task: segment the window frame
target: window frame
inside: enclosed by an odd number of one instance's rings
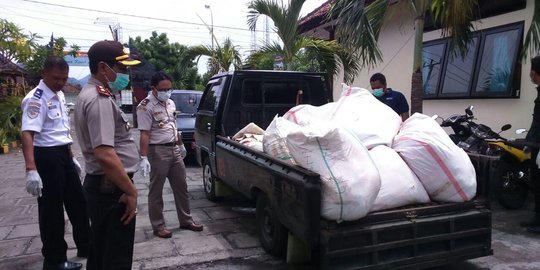
[[[452,53],[449,49],[451,40],[448,38],[444,38],[423,42],[423,49],[430,46],[435,46],[441,44],[445,44],[443,55],[441,70],[439,75],[435,94],[424,94],[424,99],[428,100],[451,99],[469,99],[502,98],[519,98],[520,88],[521,71],[519,58],[519,54],[522,50],[524,26],[524,21],[513,23],[472,32],[472,38],[478,38],[476,46],[476,52],[473,56],[473,60],[472,75],[466,92],[456,93],[442,93],[450,58]],[[512,62],[509,82],[506,90],[501,92],[476,92],[482,61],[482,57],[485,50],[486,36],[505,32],[518,30],[518,38],[514,43],[517,47],[513,55],[508,55]],[[422,64],[424,61],[424,54],[422,57]]]

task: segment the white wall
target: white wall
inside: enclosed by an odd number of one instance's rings
[[[516,99],[467,99],[445,100],[425,100],[423,107],[424,113],[430,115],[437,114],[443,117],[456,113],[464,113],[464,109],[470,105],[475,105],[474,112],[478,123],[483,123],[497,130],[504,124],[511,123],[513,128],[500,134],[506,137],[514,137],[518,138],[525,136],[513,134],[516,128],[529,128],[532,118],[532,113],[536,96],[535,86],[530,82],[529,74],[530,68],[530,57],[522,60],[521,89],[520,97]],[[403,93],[407,98],[410,105],[410,97],[414,39],[413,16],[406,11],[412,10],[407,6],[393,5],[391,9],[392,15],[387,17],[379,38],[379,44],[384,60],[376,67],[370,70],[365,69],[356,78],[352,85],[369,89],[369,77],[376,72],[381,72],[386,76],[388,86]],[[524,21],[524,34],[528,30],[533,12],[534,0],[527,0],[527,7],[517,11],[493,17],[483,19],[475,23],[475,29],[479,30],[520,21]],[[441,38],[440,31],[424,33],[424,41],[428,41]],[[334,100],[339,96],[341,87],[339,85],[342,79],[335,79],[334,92]]]

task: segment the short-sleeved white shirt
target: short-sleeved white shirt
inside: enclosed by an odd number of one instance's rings
[[[70,132],[70,126],[68,113],[64,94],[61,90],[56,92],[53,91],[41,80],[38,86],[29,92],[24,98],[22,102],[22,131],[35,131],[33,142],[34,146],[49,147],[70,144],[73,142]]]

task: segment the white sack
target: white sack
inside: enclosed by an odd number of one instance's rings
[[[244,138],[244,135],[247,134],[253,134],[262,135],[264,134],[264,130],[254,123],[252,122],[250,123],[240,130],[231,138],[234,140],[236,140]]]
[[[313,123],[320,124],[331,121],[332,125],[345,127],[353,131],[366,147],[369,149],[377,145],[384,145],[391,146],[393,138],[398,132],[402,122],[401,117],[388,106],[376,99],[368,90],[361,88],[348,86],[343,88],[342,95],[339,100],[321,106],[303,105],[296,106],[290,109],[283,117],[302,126],[306,126]]]
[[[421,183],[416,176],[398,154],[394,150],[389,147],[381,145],[372,148],[369,152],[373,160],[379,171],[381,182],[381,187],[375,200],[373,208],[369,211],[376,211],[398,207],[410,204],[427,203],[430,201],[429,196]]]
[[[397,151],[420,180],[428,193],[434,201],[446,202],[461,202],[470,200],[476,195],[476,176],[474,167],[467,154],[460,148],[456,146],[445,132],[434,119],[420,113],[416,113],[405,121],[399,133],[394,139],[393,149]]]
[[[293,131],[298,131],[301,127],[291,122],[287,121],[276,115],[272,121],[264,132],[264,136],[262,141],[263,147],[263,151],[268,154],[276,158],[293,165],[297,165],[294,159],[289,150],[286,142],[286,138],[289,133]]]
[[[366,148],[351,131],[327,125],[312,125],[304,127],[299,131],[289,133],[287,137],[287,145],[296,162],[301,166],[320,174],[321,180],[321,216],[327,219],[340,221],[345,220],[356,220],[365,216],[372,207],[380,186],[379,173]],[[279,121],[289,121],[280,117]]]

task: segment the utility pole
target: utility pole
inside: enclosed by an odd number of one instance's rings
[[[121,29],[122,29],[119,23],[117,18],[111,17],[98,17],[94,22],[94,24],[103,24],[108,25],[113,39],[115,41],[122,42],[122,33]]]

